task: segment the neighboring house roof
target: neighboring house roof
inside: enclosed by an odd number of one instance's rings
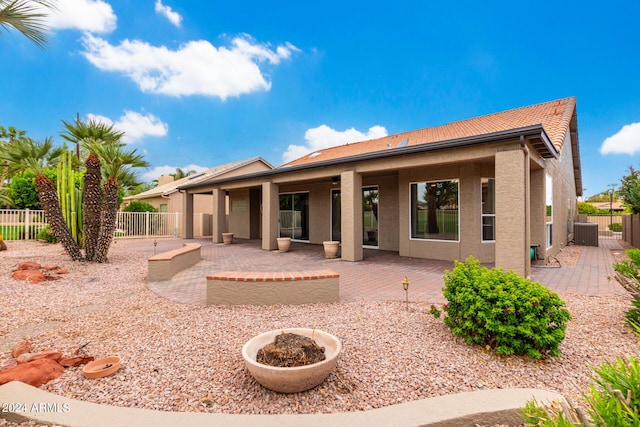
[[[406,132],[372,140],[347,144],[315,151],[281,166],[286,167],[360,155],[388,150],[392,148],[408,147],[444,141],[456,140],[483,135],[488,135],[538,125],[542,126],[555,150],[560,151],[563,145],[572,120],[574,116],[576,101],[575,97],[569,97],[539,104],[454,122],[448,124]]]
[[[618,201],[613,201],[615,202],[587,202],[590,204],[599,209],[604,210],[609,210],[611,206],[613,211],[623,211],[624,207],[622,203]]]
[[[208,180],[217,178],[241,167],[257,162],[262,162],[271,169],[273,169],[272,165],[259,156],[228,163],[211,168],[205,171],[176,180],[156,187],[147,191],[134,195],[125,197],[124,200],[138,200],[164,196],[168,195],[177,191],[179,186],[190,184],[202,183]]]

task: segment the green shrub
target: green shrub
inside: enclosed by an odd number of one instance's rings
[[[624,276],[635,279],[640,279],[640,273],[639,275],[640,265],[640,249],[635,248],[633,249],[624,250],[626,254],[629,258],[629,260],[624,260],[613,264],[614,270]]]
[[[564,338],[566,323],[572,317],[557,294],[540,284],[521,277],[511,271],[506,272],[500,269],[488,269],[480,264],[478,260],[471,256],[463,263],[456,260],[453,272],[445,271],[443,294],[448,301],[445,310],[444,322],[452,331],[454,335],[462,337],[469,343],[479,344],[495,350],[496,354],[509,355],[525,355],[538,359],[546,355],[555,356],[559,355],[558,346]]]
[[[50,243],[57,243],[57,239],[53,231],[50,226],[47,225],[41,229],[40,230],[37,235],[37,239],[40,240]]]
[[[546,426],[551,427],[581,425],[609,427],[618,426],[624,427],[640,426],[640,363],[632,355],[628,361],[617,357],[615,364],[603,363],[599,369],[593,369],[596,375],[593,380],[585,399],[589,406],[588,416],[584,411],[568,407],[563,408],[556,404],[548,406],[543,406],[534,401],[529,401],[524,408],[521,408],[523,419],[527,426]]]
[[[123,209],[124,212],[157,212],[158,210],[154,207],[150,203],[136,200],[134,200]]]
[[[621,232],[622,230],[622,223],[613,223],[608,226],[609,230],[613,231],[614,232]]]
[[[578,202],[577,206],[579,215],[580,214],[584,214],[591,215],[598,213],[598,208],[591,204],[586,202]]]

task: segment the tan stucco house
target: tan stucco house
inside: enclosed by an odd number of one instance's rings
[[[185,194],[179,191],[178,187],[182,185],[192,185],[206,180],[226,178],[254,173],[273,169],[272,165],[259,156],[223,164],[195,174],[176,180],[170,175],[159,176],[157,187],[149,190],[123,199],[122,209],[135,200],[147,202],[156,208],[159,212],[176,213],[183,213]],[[194,236],[211,236],[211,218],[213,211],[212,194],[199,194],[193,196],[193,212],[192,221]],[[184,235],[182,225],[178,232],[179,237]]]
[[[212,196],[212,241],[221,242],[221,232],[233,232],[237,238],[260,239],[264,250],[277,248],[276,237],[289,236],[294,240],[316,244],[329,240],[340,240],[342,260],[358,261],[363,259],[363,247],[398,252],[400,256],[453,260],[473,255],[480,260],[528,276],[531,268],[531,246],[537,247],[537,256],[543,259],[556,253],[571,240],[577,201],[582,189],[575,97],[571,97],[371,140],[319,150],[277,168],[233,177],[217,177],[178,186],[186,194],[184,212],[194,212],[196,198],[202,195]],[[185,238],[193,237],[193,215],[185,215]],[[225,210],[226,195],[229,199],[228,222]]]

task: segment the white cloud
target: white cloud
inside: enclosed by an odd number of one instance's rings
[[[605,139],[600,148],[600,153],[604,155],[609,154],[625,154],[634,155],[635,153],[640,151],[640,123],[633,123],[628,125],[624,125],[617,133]]]
[[[141,175],[141,179],[145,182],[151,182],[154,180],[158,179],[158,177],[162,175],[166,175],[175,174],[177,168],[179,168],[186,172],[193,170],[197,172],[202,172],[210,168],[192,164],[184,166],[171,166],[167,165],[161,166],[157,166]]]
[[[89,114],[89,118],[102,122],[108,125],[113,125],[114,129],[126,132],[121,141],[127,144],[136,142],[147,136],[158,137],[165,136],[168,132],[168,125],[152,114],[142,114],[135,112],[126,110],[124,115],[115,122],[104,116]]]
[[[256,43],[246,35],[233,39],[230,47],[216,47],[204,40],[192,41],[180,46],[178,50],[172,50],[164,46],[157,47],[138,40],[125,40],[116,46],[103,39],[86,34],[83,39],[85,50],[83,54],[92,64],[102,70],[122,73],[134,81],[143,92],[176,96],[199,95],[220,97],[223,101],[230,96],[237,96],[259,90],[270,90],[271,84],[265,77],[258,64],[264,61],[275,64],[290,57],[292,52],[299,51],[296,47],[288,43],[273,50],[266,45]]]
[[[181,26],[182,16],[178,13],[172,10],[172,8],[163,4],[161,0],[156,0],[155,5],[155,12],[160,14],[166,17],[174,26],[179,27]]]
[[[116,29],[117,18],[110,4],[100,0],[58,0],[54,11],[47,10],[48,17],[46,19],[48,26],[53,29],[76,29],[96,33],[109,33]]]
[[[337,131],[324,124],[316,128],[308,129],[305,133],[305,145],[290,145],[287,150],[283,155],[283,161],[287,163],[311,152],[317,151],[326,148],[350,143],[380,138],[388,135],[386,128],[379,126],[373,126],[365,133],[359,131],[353,128],[348,129],[344,131]]]

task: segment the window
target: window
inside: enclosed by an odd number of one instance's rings
[[[443,240],[452,240],[457,241],[459,237],[459,221],[458,190],[459,184],[457,180],[416,183],[410,184],[411,198],[411,238],[416,239]]]
[[[160,204],[159,208],[159,212],[168,212],[168,205],[166,204]]]
[[[290,237],[295,240],[300,240],[309,241],[309,193],[292,193],[290,194],[281,194],[279,197],[280,210],[279,215],[280,228],[279,237]]]
[[[482,241],[495,241],[495,179],[491,178],[481,178],[482,188],[482,209],[481,213],[482,217]]]
[[[379,195],[378,187],[368,187],[363,189],[363,245],[370,247],[378,247],[378,217]]]
[[[550,175],[546,175],[546,214],[545,212],[546,219],[546,247],[548,248],[552,247],[553,215],[553,181]]]

